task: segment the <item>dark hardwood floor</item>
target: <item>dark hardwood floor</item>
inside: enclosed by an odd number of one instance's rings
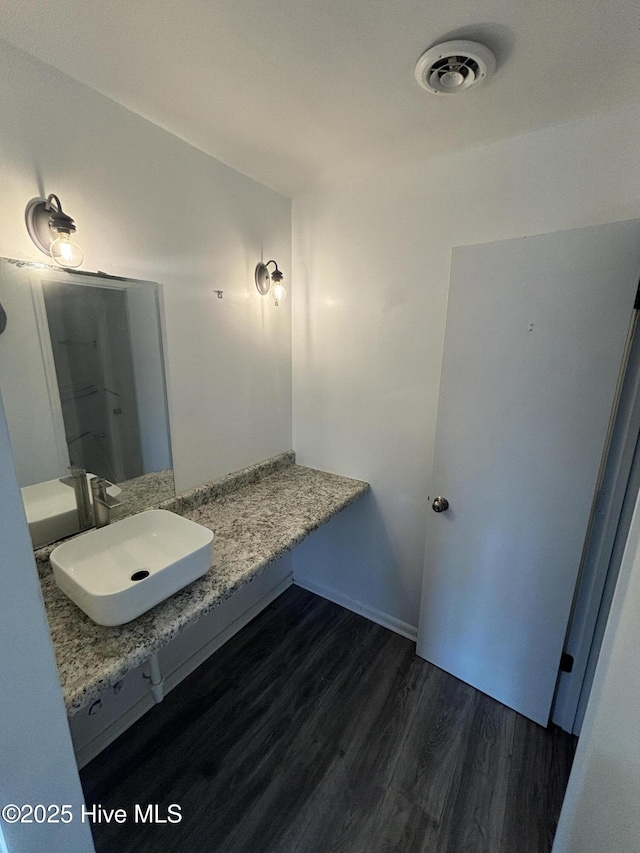
[[[94,825],[97,853],[200,853],[392,853],[546,853],[550,848],[574,752],[574,739],[558,730],[545,730],[451,676],[416,657],[414,644],[332,603],[293,586],[81,772],[87,803],[127,809],[127,823]],[[172,802],[181,805],[183,820],[178,824],[135,824],[135,804],[159,803],[161,815]]]

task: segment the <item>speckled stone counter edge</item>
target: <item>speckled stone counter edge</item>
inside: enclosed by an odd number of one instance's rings
[[[181,514],[192,510],[215,499],[266,477],[285,467],[295,464],[295,451],[288,451],[229,474],[218,480],[207,483],[162,501],[137,508],[135,513],[150,509],[164,509]],[[51,571],[50,554],[60,543],[56,542],[33,551],[38,572],[41,576]]]

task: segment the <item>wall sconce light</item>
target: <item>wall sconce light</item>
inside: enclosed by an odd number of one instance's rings
[[[255,281],[257,289],[261,295],[267,295],[270,291],[277,305],[286,298],[286,290],[282,284],[283,276],[275,260],[269,260],[266,264],[261,262],[257,264],[255,271]],[[268,268],[271,263],[275,268],[271,274]]]
[[[79,246],[71,237],[71,233],[77,231],[73,219],[62,210],[61,202],[55,194],[50,194],[47,199],[41,198],[34,198],[27,205],[25,212],[25,221],[28,232],[32,240],[39,250],[48,255],[60,266],[66,268],[75,268],[81,266],[83,259],[83,254]]]

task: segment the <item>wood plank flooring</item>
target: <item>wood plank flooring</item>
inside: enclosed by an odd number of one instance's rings
[[[575,748],[574,739],[556,729],[546,730],[415,656],[415,644],[311,593],[292,587],[80,773],[88,805],[127,809],[127,823],[94,825],[97,853],[370,853],[549,853]],[[135,824],[134,804],[158,803],[162,814],[170,803],[180,804],[184,820],[178,824]]]

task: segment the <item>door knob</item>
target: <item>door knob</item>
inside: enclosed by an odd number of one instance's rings
[[[449,503],[447,499],[441,496],[437,496],[433,502],[432,507],[435,512],[440,513],[446,511],[449,507]]]

